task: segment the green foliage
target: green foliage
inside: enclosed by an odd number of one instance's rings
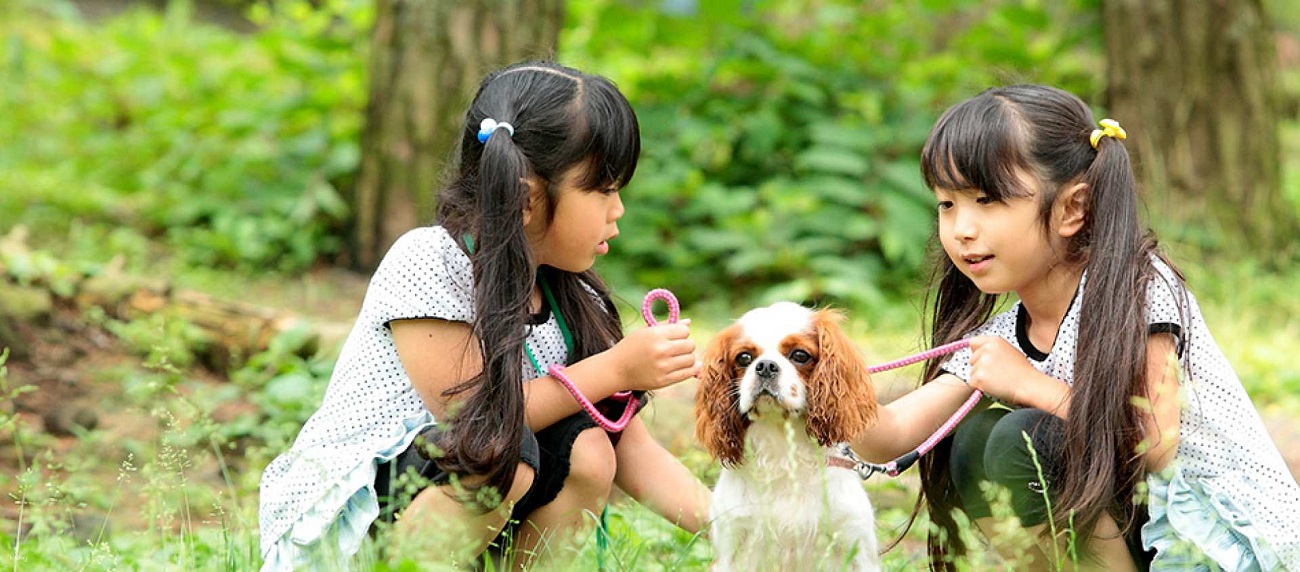
[[[687,300],[718,298],[749,304],[779,298],[877,307],[916,284],[933,228],[932,197],[920,180],[918,156],[931,124],[943,108],[986,87],[1016,81],[1050,82],[1089,96],[1097,90],[1095,17],[1091,3],[987,2],[936,2],[864,3],[847,0],[815,3],[780,1],[695,3],[688,15],[611,1],[573,5],[561,59],[615,78],[637,107],[644,137],[642,162],[626,197],[628,205],[616,256],[601,268],[616,280],[671,287]]]
[[[303,326],[279,333],[268,345],[266,350],[250,357],[246,364],[231,375],[232,381],[246,393],[247,397],[257,408],[257,414],[239,417],[221,430],[228,439],[250,437],[270,450],[278,452],[287,448],[298,431],[319,405],[333,369],[333,361],[304,350],[310,345],[307,326]]]
[[[13,406],[14,400],[22,394],[35,391],[35,387],[31,385],[10,386],[6,364],[8,360],[10,351],[8,347],[0,347],[0,403],[6,404],[0,410],[0,435],[4,436],[13,443],[15,451],[19,454],[20,466],[26,463],[22,460],[24,441],[22,433],[23,428]]]
[[[168,243],[180,257],[195,265],[299,270],[339,247],[334,228],[348,213],[335,187],[348,179],[358,163],[358,139],[364,95],[364,49],[370,14],[361,0],[325,2],[319,10],[306,0],[291,0],[249,11],[262,29],[248,37],[193,22],[186,3],[177,2],[164,15],[139,9],[94,26],[62,10],[53,15],[6,18],[0,26],[0,131],[24,137],[0,146],[0,228],[23,221],[46,232],[86,221],[128,225]]]
[[[629,209],[616,255],[601,267],[617,284],[670,285],[690,300],[750,304],[780,298],[880,307],[915,284],[932,228],[929,192],[921,185],[915,158],[933,119],[942,108],[989,85],[1024,80],[1056,83],[1089,96],[1098,90],[1096,0],[1044,3],[1022,0],[888,3],[767,1],[675,2],[676,12],[651,3],[571,2],[561,43],[563,61],[614,77],[640,110],[645,138],[642,172],[629,191]],[[337,251],[346,210],[339,191],[352,183],[357,166],[370,2],[284,0],[254,4],[248,13],[258,30],[245,36],[193,22],[189,2],[174,2],[164,15],[137,9],[94,26],[79,20],[70,4],[29,5],[0,26],[0,104],[13,111],[0,118],[0,132],[24,133],[24,145],[0,145],[0,226],[24,222],[48,235],[83,226],[122,225],[167,245],[166,253],[191,266],[299,270]]]
[[[169,363],[177,367],[186,368],[194,365],[195,351],[204,343],[201,330],[187,321],[164,313],[154,313],[136,320],[126,321],[103,319],[103,326],[137,354],[143,356],[147,365],[156,366],[163,363]]]
[[[39,285],[48,287],[55,294],[66,297],[72,294],[78,281],[97,270],[96,265],[65,261],[44,250],[33,251],[17,247],[0,250],[0,279],[10,280],[24,286]],[[0,238],[0,246],[10,239],[20,245],[27,233],[25,227],[15,228],[8,236]]]

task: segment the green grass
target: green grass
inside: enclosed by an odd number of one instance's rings
[[[119,325],[137,358],[102,369],[84,383],[113,385],[100,408],[138,421],[134,435],[96,429],[71,441],[52,438],[12,412],[0,417],[0,434],[32,457],[25,471],[0,476],[0,487],[11,496],[0,535],[0,569],[151,569],[242,570],[257,567],[256,487],[262,466],[285,447],[320,395],[329,366],[285,353],[260,355],[224,383],[174,366],[174,324],[137,322]],[[1294,397],[1300,389],[1300,377],[1289,359],[1300,347],[1296,331],[1300,309],[1287,288],[1300,276],[1298,271],[1260,273],[1260,264],[1249,259],[1220,263],[1213,271],[1183,263],[1217,339],[1261,409],[1288,412],[1300,411]],[[706,540],[695,539],[628,500],[620,499],[611,506],[608,563],[614,570],[706,569],[712,552]],[[666,389],[645,416],[654,434],[708,482],[716,477],[717,468],[693,442],[689,386]],[[851,314],[850,331],[875,362],[918,350],[914,309],[902,308],[879,324],[870,316]],[[876,505],[881,540],[892,539],[908,515],[917,488],[914,473],[894,481],[878,477],[867,485]],[[885,555],[887,570],[911,570],[923,561],[923,523],[911,531],[900,548]],[[713,316],[697,316],[687,300],[684,313],[694,319],[697,340],[705,341],[729,320],[726,309]],[[882,375],[876,382],[886,392],[904,391],[915,383],[913,371]],[[575,555],[582,562],[593,563],[596,546],[591,542]],[[219,411],[241,403],[249,410],[233,417]],[[20,523],[31,530],[22,539],[13,536]],[[14,383],[10,378],[0,390],[12,392]],[[389,569],[380,562],[372,569]]]

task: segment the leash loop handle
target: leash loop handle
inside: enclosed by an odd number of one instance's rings
[[[605,431],[613,433],[621,432],[628,424],[638,408],[639,404],[631,391],[621,391],[610,395],[611,399],[625,403],[622,416],[617,420],[611,420],[603,415],[590,400],[586,398],[564,372],[564,366],[557,364],[549,367],[547,373],[561,383],[575,399],[586,413]],[[653,315],[653,304],[657,299],[667,302],[669,313],[666,323],[673,324],[678,322],[680,317],[680,305],[676,297],[668,290],[660,288],[652,290],[645,296],[642,306],[642,316],[648,326],[660,325]]]
[[[679,321],[680,313],[680,305],[675,295],[666,289],[658,288],[647,293],[643,301],[642,308],[642,316],[648,326],[657,326],[659,323],[653,313],[653,305],[656,300],[661,300],[665,301],[668,307],[668,316],[667,323],[674,324]]]

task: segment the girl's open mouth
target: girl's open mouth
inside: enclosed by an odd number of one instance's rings
[[[963,259],[967,264],[971,271],[978,271],[987,267],[989,262],[995,257],[992,255],[981,255],[977,256],[968,256]]]

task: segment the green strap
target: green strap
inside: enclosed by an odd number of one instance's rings
[[[551,310],[557,321],[558,326],[561,331],[566,347],[566,364],[570,355],[574,348],[573,336],[561,312],[558,304],[548,284],[547,280],[539,275],[541,288],[545,298]]]
[[[559,328],[566,346],[566,364],[574,347],[573,336],[563,315],[560,311],[559,305],[544,276],[539,275],[539,283],[546,301],[556,319]],[[608,531],[608,505],[606,505],[600,514],[596,530],[597,552],[597,570],[602,571],[606,570],[605,556],[609,550],[610,537]],[[541,368],[537,359],[529,346],[525,343],[525,350],[535,370],[540,375],[547,374]]]
[[[566,347],[566,365],[569,360],[570,355],[574,346],[572,334],[568,327],[566,322],[559,310],[559,307],[544,277],[540,282],[543,293],[552,313],[555,317]],[[527,356],[538,375],[546,375],[547,372],[541,368],[540,363],[530,346],[525,341],[524,346]]]

